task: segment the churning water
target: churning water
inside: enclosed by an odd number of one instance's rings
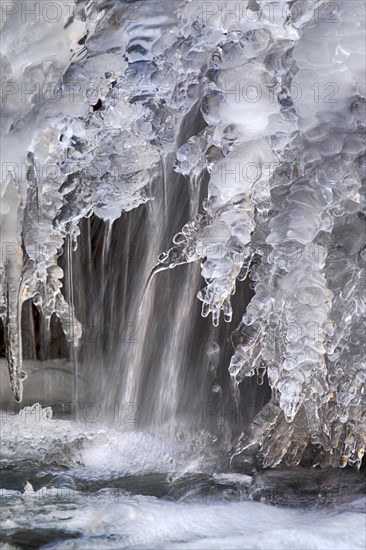
[[[251,476],[229,470],[225,449],[220,441],[207,431],[195,431],[186,426],[177,426],[173,434],[162,427],[159,437],[139,430],[123,431],[75,421],[54,419],[50,409],[35,406],[25,409],[17,416],[4,413],[2,428],[2,543],[5,548],[139,548],[150,549],[154,548],[297,549],[364,549],[365,535],[365,482],[358,473],[342,470],[306,470],[297,467],[259,472]]]

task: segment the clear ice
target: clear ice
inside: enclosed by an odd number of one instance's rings
[[[65,275],[57,262],[62,253],[69,254],[78,245],[79,221],[94,214],[108,223],[164,192],[151,186],[152,178],[161,172],[167,154],[176,156],[176,171],[185,176],[192,200],[198,202],[197,180],[208,176],[208,192],[199,209],[173,239],[173,246],[157,259],[156,271],[199,261],[205,285],[198,294],[204,318],[211,314],[213,325],[232,321],[232,300],[238,282],[249,278],[254,294],[236,330],[239,339],[228,369],[235,388],[248,376],[268,377],[272,398],[237,442],[234,454],[255,446],[265,465],[299,463],[309,442],[322,448],[322,464],[360,466],[366,442],[365,367],[365,228],[365,8],[363,0],[233,1],[173,0],[168,6],[156,0],[135,3],[94,1],[59,3],[59,18],[48,25],[40,18],[21,20],[22,12],[9,2],[2,9],[2,98],[1,281],[0,312],[6,335],[10,382],[16,400],[21,402],[23,381],[21,323],[22,304],[31,298],[48,326],[53,313],[59,317],[67,339],[75,348],[82,337],[82,326],[75,317],[73,297],[65,292],[62,278],[72,277],[71,258]],[[206,127],[181,145],[178,138],[185,118],[198,105]],[[108,27],[108,48],[104,43]]]

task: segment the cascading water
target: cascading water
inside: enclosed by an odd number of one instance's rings
[[[365,8],[362,0],[330,2],[312,0],[280,1],[131,0],[9,1],[2,4],[2,152],[0,312],[4,340],[1,377],[3,498],[6,508],[4,543],[9,547],[112,548],[363,548],[365,533],[362,524],[363,459],[366,439],[365,376],[365,74],[364,66]],[[333,524],[324,509],[331,504],[348,508]],[[317,522],[319,535],[309,535],[299,513],[306,515],[305,525]],[[270,508],[250,500],[269,501],[299,510]],[[42,506],[46,507],[51,525],[41,523]],[[276,534],[277,525],[288,521],[294,526]],[[242,520],[242,515],[257,515],[252,525]],[[318,514],[303,509],[323,506]]]

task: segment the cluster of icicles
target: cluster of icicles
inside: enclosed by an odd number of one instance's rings
[[[333,5],[319,1],[206,2],[178,0],[171,14],[167,15],[161,2],[137,2],[140,18],[126,18],[118,3],[88,2],[76,4],[72,25],[58,29],[64,37],[59,66],[49,66],[48,70],[62,77],[62,83],[96,81],[103,110],[90,109],[90,102],[80,96],[76,104],[51,103],[37,114],[33,103],[9,104],[9,149],[23,130],[13,120],[36,121],[29,144],[24,137],[26,170],[24,182],[10,169],[2,201],[9,206],[2,223],[6,241],[20,245],[2,257],[2,319],[7,331],[9,372],[15,397],[20,401],[22,388],[20,314],[22,301],[31,297],[47,321],[54,311],[61,319],[66,335],[76,343],[82,331],[61,291],[62,272],[56,262],[64,243],[71,249],[76,244],[78,220],[93,213],[108,221],[150,199],[149,182],[165,155],[176,152],[176,170],[185,176],[194,193],[196,179],[209,174],[208,195],[202,206],[202,214],[190,220],[174,238],[172,248],[160,256],[158,265],[161,269],[200,260],[206,285],[199,293],[203,316],[212,315],[213,325],[232,319],[231,298],[238,282],[249,277],[254,295],[236,332],[238,343],[228,368],[234,387],[246,377],[266,372],[273,397],[237,444],[237,454],[255,445],[265,464],[299,463],[309,443],[322,448],[322,464],[361,465],[366,440],[365,405],[365,340],[362,328],[366,310],[364,290],[366,250],[365,246],[364,183],[365,155],[364,5],[362,0],[339,1]],[[198,103],[207,126],[175,151],[175,144],[182,119]],[[54,163],[60,169],[41,179],[36,167]],[[22,77],[19,64],[8,73],[9,82],[17,69],[19,83]],[[35,70],[46,64],[43,50]],[[125,170],[115,175],[114,168],[124,162]],[[46,237],[55,246],[39,247]],[[102,46],[107,27],[109,44]],[[75,57],[61,60],[67,50]],[[17,44],[6,43],[11,53]],[[42,79],[51,78],[43,68]]]

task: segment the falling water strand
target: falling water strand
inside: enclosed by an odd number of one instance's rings
[[[76,339],[75,332],[74,302],[74,289],[73,266],[73,249],[72,236],[69,232],[67,239],[67,272],[68,282],[69,302],[68,300],[69,308],[69,320],[71,324],[71,328],[70,332],[71,338],[70,344],[73,367],[73,403],[77,403],[79,396],[79,372],[77,351],[78,343]]]

